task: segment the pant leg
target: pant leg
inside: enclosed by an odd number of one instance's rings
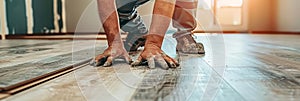
[[[119,16],[120,26],[123,31],[128,32],[124,46],[127,51],[132,50],[136,50],[141,44],[142,46],[145,40],[143,37],[144,35],[148,33],[148,30],[144,22],[138,14],[137,11],[137,7],[145,3],[150,0],[116,0],[116,4],[118,8],[118,12]]]
[[[133,31],[133,27],[135,29],[145,30],[145,28],[146,28],[144,23],[140,16],[138,15],[137,11],[137,7],[149,1],[150,0],[116,0],[116,4],[118,8],[117,11],[118,9],[119,18],[120,22],[120,26],[122,30],[130,33],[130,31]]]
[[[176,3],[175,10],[174,8],[173,21],[173,27],[177,28],[178,32],[173,35],[174,38],[179,37],[187,34],[191,34],[191,30],[192,31],[197,27],[197,23],[195,18],[196,16],[196,12],[197,8],[198,0],[177,0]]]

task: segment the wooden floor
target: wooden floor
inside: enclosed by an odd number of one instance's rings
[[[92,67],[84,63],[97,53],[101,53],[106,45],[105,41],[98,40],[94,41],[81,40],[76,41],[36,40],[9,40],[1,41],[0,50],[0,88],[4,91],[0,95],[4,97],[3,100],[8,101],[82,101],[86,100],[91,101],[154,101],[197,101],[201,100],[206,101],[240,101],[245,100],[254,101],[279,100],[277,101],[300,100],[300,35],[251,35],[253,34],[241,35],[237,34],[231,35],[210,34],[204,35],[195,35],[196,40],[205,44],[206,55],[192,55],[182,54],[176,55],[174,42],[176,41],[167,35],[162,48],[171,56],[179,60],[181,65],[180,67],[175,69],[163,70],[159,68],[151,70],[144,66],[133,68],[126,64],[120,60],[116,60],[112,67]],[[67,66],[83,62],[72,71],[63,75],[28,88],[15,92],[9,93],[9,90],[19,87],[27,83],[59,73],[66,70]]]

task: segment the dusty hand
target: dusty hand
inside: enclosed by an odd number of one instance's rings
[[[131,64],[132,66],[136,66],[141,65],[141,64],[143,61],[147,61],[148,63],[149,68],[153,69],[154,67],[155,69],[155,64],[158,63],[163,69],[174,68],[180,65],[179,64],[176,60],[175,60],[164,53],[160,48],[160,47],[153,45],[149,45],[148,43],[146,47],[145,45],[145,48],[136,61]]]
[[[115,46],[111,46],[106,49],[102,54],[100,54],[93,59],[90,63],[90,65],[95,66],[102,66],[107,67],[112,65],[113,60],[117,58],[121,58],[125,59],[126,62],[130,64],[132,61],[125,49],[124,49],[122,45],[120,45]],[[120,48],[121,47],[123,48]]]

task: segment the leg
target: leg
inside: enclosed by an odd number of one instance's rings
[[[124,43],[125,49],[128,51],[136,51],[138,47],[143,46],[144,46],[145,42],[145,38],[143,36],[148,33],[148,30],[145,25],[143,21],[137,12],[137,7],[142,4],[143,4],[150,0],[117,0],[116,2],[118,9],[119,18],[120,22],[120,26],[123,31],[128,32],[128,37],[127,35],[126,40]]]
[[[177,41],[177,50],[184,53],[188,53],[197,54],[197,53],[201,54],[205,53],[204,48],[202,43],[196,43],[196,42],[191,35],[193,30],[197,27],[197,23],[195,19],[197,6],[197,0],[177,0],[173,16],[173,26],[178,30],[173,36]]]

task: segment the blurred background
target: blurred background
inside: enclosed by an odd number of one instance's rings
[[[235,33],[282,33],[280,34],[289,33],[300,33],[300,22],[298,19],[300,15],[297,10],[300,9],[298,5],[300,2],[299,0],[199,0],[197,14],[197,19],[200,24],[196,31],[218,31],[220,26],[224,32]],[[0,19],[1,24],[0,31],[3,37],[6,35],[15,35],[19,34],[23,35],[30,34],[71,34],[76,32],[76,27],[82,15],[87,14],[93,19],[98,20],[96,5],[96,0],[24,0],[1,0],[0,2],[1,14],[0,12],[1,21]],[[146,16],[152,13],[153,2],[149,2],[139,8],[139,12],[142,16]],[[86,25],[86,29],[80,30],[83,32],[98,33],[88,29],[92,27],[99,27],[97,23],[93,22]],[[205,26],[204,30],[200,25]],[[100,29],[100,33],[104,31]]]

